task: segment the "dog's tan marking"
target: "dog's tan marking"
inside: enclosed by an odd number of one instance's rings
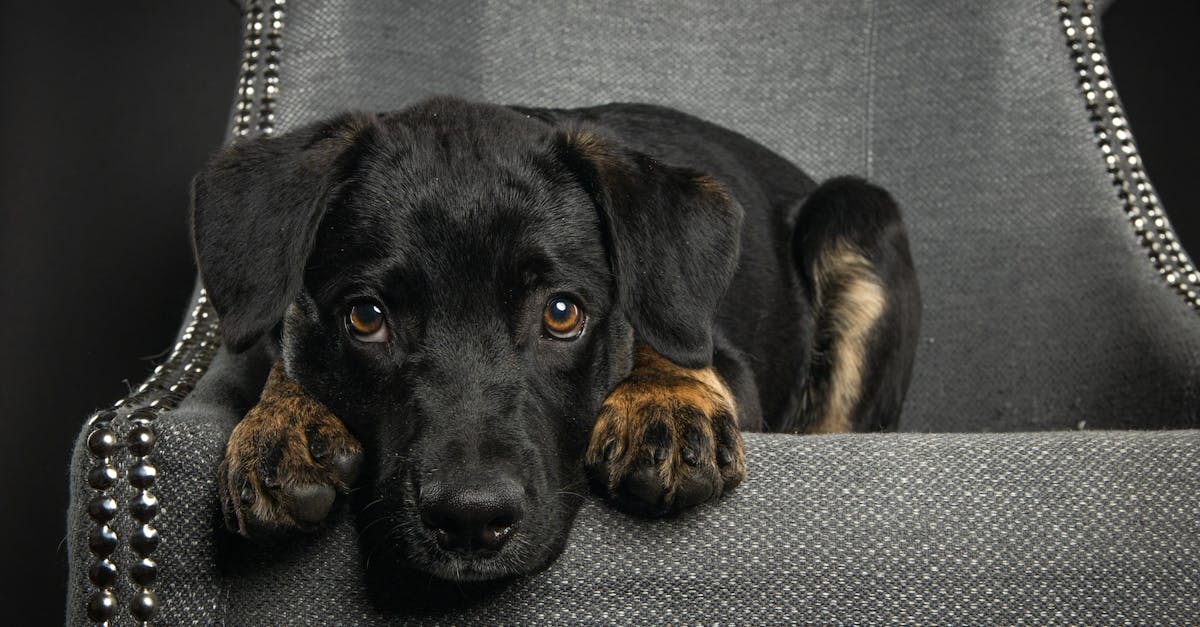
[[[610,144],[603,136],[585,128],[576,128],[568,133],[568,143],[584,158],[592,163],[594,167],[602,173],[608,173],[615,167],[624,167],[614,156]],[[710,175],[699,173],[695,173],[691,180],[699,194],[715,197],[714,201],[719,206],[733,206],[733,199],[727,188]]]
[[[348,116],[343,125],[339,128],[335,138],[342,143],[346,145],[352,144],[356,141],[360,134],[370,127],[376,122],[376,118],[372,114],[360,112],[353,112]]]
[[[347,489],[346,479],[331,461],[339,455],[362,455],[361,446],[329,409],[309,395],[285,374],[282,362],[277,362],[272,369],[259,401],[235,427],[230,436],[219,472],[219,493],[229,526],[243,535],[249,534],[251,525],[284,528],[301,526],[289,510],[288,488],[300,485],[327,484],[341,490]],[[314,459],[310,446],[312,438],[319,438],[328,451],[319,459]],[[243,497],[247,489],[253,498],[247,503]],[[264,477],[264,468],[269,465],[272,475]]]
[[[586,128],[577,128],[569,131],[567,141],[583,158],[590,162],[599,170],[606,170],[618,164],[611,154],[609,144],[603,137]]]
[[[698,479],[710,482],[711,496],[717,496],[741,482],[746,472],[742,439],[738,430],[736,402],[728,387],[712,368],[688,369],[673,364],[644,344],[637,348],[633,370],[604,401],[586,456],[586,463],[594,469],[602,469],[606,476],[601,478],[612,494],[630,473],[650,463],[656,464],[660,489],[667,504],[671,503],[676,491],[684,482]],[[664,439],[655,437],[654,429],[665,429],[666,457],[660,460],[654,458]],[[689,445],[693,440],[701,443],[701,450],[691,451]],[[696,455],[689,461],[684,453],[685,448]]]
[[[709,175],[703,174],[696,177],[694,180],[700,192],[707,195],[715,196],[717,200],[718,206],[730,206],[734,203],[731,195],[725,186]]]
[[[822,357],[829,361],[829,379],[817,390],[807,390],[805,394],[813,398],[812,407],[820,414],[807,429],[808,434],[845,433],[853,431],[852,415],[860,396],[870,335],[886,308],[886,297],[883,286],[872,265],[860,251],[847,244],[837,244],[821,255],[816,269],[815,296],[820,319],[819,324],[826,335],[827,354]]]

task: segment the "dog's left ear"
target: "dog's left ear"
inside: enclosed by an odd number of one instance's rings
[[[639,339],[677,365],[692,368],[706,367],[712,364],[714,315],[737,266],[743,209],[717,181],[692,169],[672,166],[621,146],[585,129],[564,130],[559,139],[559,155],[592,197],[600,213],[602,231],[618,285],[618,300]]]

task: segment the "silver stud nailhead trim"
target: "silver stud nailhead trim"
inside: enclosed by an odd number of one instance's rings
[[[158,416],[153,409],[143,408],[134,411],[130,416],[130,421],[133,426],[127,435],[126,442],[132,461],[125,476],[136,492],[128,507],[132,519],[142,525],[129,539],[131,547],[141,560],[128,574],[138,590],[128,606],[132,617],[141,622],[148,622],[154,618],[159,608],[158,598],[152,589],[157,573],[157,566],[151,557],[158,544],[158,535],[152,523],[159,510],[157,498],[150,489],[157,474],[157,470],[149,456],[153,449],[157,437],[151,423]]]
[[[87,479],[93,493],[87,510],[95,525],[89,535],[89,545],[94,561],[87,575],[96,589],[87,602],[86,613],[90,621],[107,624],[115,616],[119,602],[115,590],[120,574],[112,557],[119,544],[113,524],[121,509],[110,491],[121,477],[112,454],[124,448],[130,457],[125,477],[135,493],[126,511],[136,528],[127,541],[137,560],[127,574],[137,590],[127,606],[131,617],[142,624],[155,619],[161,602],[154,590],[160,567],[152,557],[162,540],[154,523],[161,506],[153,489],[159,473],[152,456],[157,438],[153,423],[160,413],[177,407],[207,370],[221,343],[218,318],[204,290],[200,291],[184,331],[169,355],[133,393],[89,418],[87,448],[94,464]],[[232,133],[234,142],[251,134],[256,116],[258,134],[271,135],[275,125],[274,110],[279,91],[279,68],[285,0],[275,0],[267,12],[258,0],[251,0],[246,7],[242,65],[238,83]],[[118,421],[129,426],[122,443],[117,432]],[[265,69],[259,77],[259,59],[266,56]],[[267,44],[264,52],[264,29]]]
[[[117,414],[111,410],[104,410],[93,415],[88,422],[91,429],[86,441],[86,446],[94,464],[89,472],[87,480],[94,493],[87,506],[88,514],[94,524],[89,535],[88,544],[93,560],[88,572],[89,579],[96,589],[87,602],[86,611],[89,620],[104,624],[113,617],[117,603],[114,588],[118,578],[117,566],[110,558],[117,548],[118,538],[111,525],[118,512],[118,502],[110,495],[109,490],[116,482],[118,473],[112,462],[112,454],[118,444],[112,423]]]
[[[216,316],[205,293],[200,291],[187,326],[170,355],[133,394],[117,402],[112,408],[98,412],[89,420],[88,450],[94,464],[86,479],[93,492],[87,512],[95,525],[89,535],[89,547],[94,560],[88,574],[96,590],[88,600],[86,610],[89,620],[105,624],[114,617],[118,604],[116,585],[120,574],[111,557],[118,547],[115,520],[120,513],[118,504],[110,491],[121,478],[114,454],[124,448],[131,460],[124,476],[134,490],[134,497],[128,505],[127,513],[138,527],[126,540],[140,561],[134,564],[128,574],[137,590],[128,607],[131,617],[140,622],[148,622],[156,616],[160,602],[153,589],[158,568],[151,555],[159,545],[159,534],[152,524],[159,511],[159,503],[152,488],[159,473],[151,456],[157,437],[152,425],[160,412],[174,408],[195,385],[213,358],[220,343]],[[123,443],[117,432],[122,425],[128,427]]]
[[[1112,178],[1117,195],[1140,243],[1167,286],[1179,293],[1193,309],[1200,309],[1200,274],[1178,240],[1145,171],[1117,95],[1099,36],[1093,0],[1056,0],[1061,23],[1079,78],[1079,83],[1106,168]]]
[[[262,36],[264,13],[259,2],[253,1],[248,5],[244,20],[245,31],[242,50],[243,55],[236,95],[233,131],[233,138],[246,137],[251,130],[262,43]]]
[[[279,54],[281,50],[285,0],[275,0],[268,11],[267,17],[266,50],[266,58],[263,73],[263,91],[260,102],[258,128],[259,132],[264,135],[272,135],[275,125],[275,102],[279,92]]]

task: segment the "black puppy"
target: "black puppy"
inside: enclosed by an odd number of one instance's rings
[[[365,453],[358,520],[373,560],[385,560],[449,580],[492,579],[539,569],[561,551],[587,476],[618,505],[648,515],[666,514],[718,496],[743,480],[745,469],[740,429],[819,433],[888,429],[897,421],[914,359],[920,304],[907,242],[896,204],[884,191],[856,178],[835,179],[820,186],[784,159],[734,132],[659,106],[617,104],[578,110],[524,109],[437,98],[393,114],[349,114],[275,138],[239,143],[214,159],[194,182],[194,241],[202,278],[221,317],[225,341],[236,352],[274,334],[282,355],[259,403],[234,429],[221,470],[221,495],[230,526],[244,534],[257,527],[311,527],[327,514],[336,490],[351,485]]]

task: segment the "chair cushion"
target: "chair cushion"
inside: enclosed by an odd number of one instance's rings
[[[545,572],[512,582],[487,596],[464,598],[454,612],[414,615],[403,610],[383,610],[367,596],[357,529],[343,507],[324,531],[271,543],[239,541],[217,531],[222,522],[215,493],[215,466],[237,413],[215,389],[199,389],[183,407],[156,420],[160,545],[152,556],[162,566],[154,588],[161,602],[160,624],[380,624],[418,619],[446,623],[602,622],[869,623],[893,622],[995,624],[1191,622],[1200,612],[1195,563],[1200,544],[1200,431],[977,434],[890,434],[830,436],[747,435],[749,479],[727,497],[668,521],[648,521],[624,515],[591,498],[584,504],[562,557]],[[73,568],[68,622],[81,622],[90,586],[83,565]],[[86,453],[81,442],[74,465],[72,494],[77,505],[88,500]],[[68,531],[75,561],[92,527],[78,506]],[[135,557],[124,544],[113,557],[120,573],[128,573]],[[113,525],[118,538],[129,539],[138,526],[124,514]],[[126,576],[115,591],[125,600],[136,592]],[[116,466],[127,468],[128,456],[117,455]]]

